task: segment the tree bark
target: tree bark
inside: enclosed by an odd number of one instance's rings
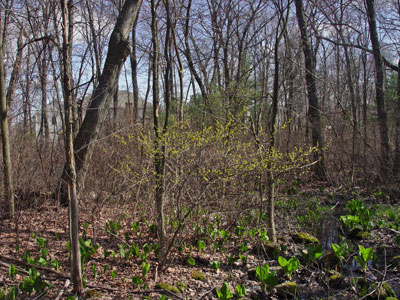
[[[14,200],[14,194],[12,174],[11,152],[10,147],[9,132],[8,117],[6,96],[5,79],[4,53],[4,36],[0,36],[0,108],[1,130],[2,145],[3,163],[3,171],[4,191],[5,197],[8,201],[8,205],[7,218],[14,218],[15,213]],[[0,18],[0,32],[2,32],[1,27],[2,27],[1,20],[1,15]]]
[[[141,0],[126,0],[124,6],[120,12],[115,26],[110,38],[108,46],[108,51],[103,71],[100,77],[99,82],[93,93],[84,119],[77,135],[74,141],[74,146],[77,180],[77,184],[79,188],[83,188],[85,177],[93,150],[98,137],[100,126],[106,115],[106,108],[107,100],[113,96],[118,78],[122,67],[126,59],[130,52],[130,47],[128,37],[139,9]],[[65,187],[61,187],[61,202],[65,204]],[[61,177],[64,181],[68,178],[66,166]]]
[[[283,12],[280,8],[279,22],[276,31],[276,36],[274,48],[274,63],[275,67],[274,74],[273,91],[271,112],[269,124],[269,133],[270,137],[269,154],[271,155],[271,159],[273,159],[273,154],[275,151],[276,120],[278,111],[279,83],[279,71],[280,66],[279,51],[279,46],[282,39],[286,30],[289,18],[289,6],[286,9],[286,16],[283,15]],[[274,170],[272,170],[272,164],[268,162],[267,181],[268,194],[267,205],[268,223],[269,236],[273,243],[276,243],[277,239],[276,237],[275,218],[275,185]],[[279,29],[282,22],[282,29],[280,32]]]
[[[132,120],[134,124],[138,122],[139,102],[139,90],[137,77],[138,69],[137,71],[138,65],[136,51],[136,30],[138,21],[138,17],[136,17],[133,26],[131,34],[132,38],[132,49],[131,53],[130,58],[132,73],[133,97],[133,120]],[[139,9],[140,11],[140,6]]]
[[[152,18],[151,22],[152,42],[152,62],[153,84],[153,126],[155,135],[154,140],[154,149],[155,153],[154,160],[154,164],[156,176],[155,191],[155,200],[157,215],[157,230],[159,245],[159,251],[158,258],[161,266],[165,263],[166,240],[164,206],[164,162],[165,162],[162,151],[163,147],[161,139],[163,133],[159,118],[159,65],[159,51],[157,12],[157,6],[154,0],[151,0],[151,12]]]
[[[32,134],[33,131],[32,127],[31,108],[30,99],[29,94],[30,96],[30,88],[31,84],[30,75],[31,66],[30,62],[31,52],[31,48],[29,45],[27,48],[25,76],[25,85],[23,101],[23,131],[25,135],[27,133]]]
[[[183,122],[183,114],[184,94],[184,86],[183,81],[184,73],[184,69],[183,65],[178,46],[176,35],[176,20],[171,28],[173,42],[177,60],[178,62],[178,69],[179,85],[180,89],[179,94],[179,103],[177,104],[178,108],[177,110],[178,112],[178,120],[179,122]],[[174,6],[175,8],[176,4],[174,1]]]
[[[380,136],[381,139],[380,144],[380,174],[383,180],[387,179],[390,169],[389,156],[390,150],[387,123],[387,115],[384,100],[384,70],[377,29],[374,0],[366,0],[366,5],[370,34],[375,65],[376,82],[375,82],[377,110]]]
[[[47,57],[48,41],[44,39],[43,45],[43,49],[41,53],[40,61],[38,63],[38,67],[40,80],[41,96],[41,122],[39,134],[42,138],[48,139],[50,136],[49,122],[48,117],[49,117],[48,113],[47,100],[47,82],[48,64]]]
[[[113,96],[113,121],[112,119],[113,126],[113,130],[115,130],[117,129],[118,119],[118,112],[119,94],[118,92],[119,88],[119,84],[117,80]]]
[[[101,63],[99,47],[98,43],[98,39],[95,28],[93,18],[93,14],[92,10],[91,5],[88,0],[85,1],[88,13],[88,18],[91,36],[92,36],[92,43],[95,61],[95,68],[96,72],[94,80],[94,85],[96,86],[101,74]]]
[[[316,88],[315,75],[315,60],[304,15],[303,0],[295,0],[296,12],[297,19],[301,35],[301,43],[304,55],[305,64],[308,104],[308,118],[311,126],[312,144],[313,147],[317,147],[320,151],[314,153],[314,160],[318,161],[314,166],[314,175],[320,180],[326,180],[326,173],[324,165],[324,153],[320,150],[324,147],[320,117],[319,105]]]
[[[400,60],[399,58],[398,67],[397,89],[397,93],[396,114],[396,119],[395,138],[395,152],[394,159],[393,172],[396,177],[400,177]]]
[[[83,289],[82,274],[81,259],[79,243],[79,219],[78,204],[76,186],[76,176],[73,141],[74,135],[73,105],[73,91],[72,68],[71,58],[72,50],[72,27],[69,23],[73,20],[73,5],[72,0],[68,0],[67,4],[65,0],[61,0],[62,18],[62,35],[63,39],[62,52],[63,71],[62,76],[62,82],[64,93],[65,132],[65,141],[66,167],[69,205],[69,223],[71,252],[71,280],[73,283],[75,295],[80,299]]]
[[[192,0],[189,0],[188,3],[186,12],[186,16],[184,34],[185,49],[184,54],[186,58],[188,65],[189,69],[191,73],[195,79],[200,89],[204,104],[206,109],[208,113],[212,114],[212,110],[211,106],[209,102],[208,95],[205,84],[204,83],[196,69],[192,58],[191,48],[189,44],[189,35],[190,27],[189,29],[190,19],[190,13],[192,2]]]
[[[17,42],[17,52],[15,60],[11,74],[9,83],[6,95],[7,107],[8,112],[10,112],[12,105],[12,103],[16,89],[17,85],[17,80],[18,78],[21,65],[23,50],[22,46],[23,44],[22,37],[23,39],[23,30],[21,29]],[[12,123],[12,116],[8,115],[10,126]]]

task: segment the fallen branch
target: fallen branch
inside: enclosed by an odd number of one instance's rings
[[[87,284],[86,285],[87,288],[96,289],[112,292],[116,292],[121,290],[120,289],[116,289],[107,287],[98,286]]]
[[[54,270],[50,268],[34,265],[27,263],[21,260],[9,257],[4,256],[0,254],[0,259],[15,263],[16,264],[31,268],[35,268],[38,270],[44,271],[55,275],[59,278],[65,279],[69,279],[70,277],[67,275],[60,272]]]
[[[0,261],[0,266],[2,266],[8,269],[9,269],[10,265],[10,264]],[[28,275],[30,274],[26,271],[22,269],[18,268],[16,268],[18,272],[26,275]]]
[[[45,290],[45,291],[41,293],[41,294],[31,300],[38,300],[45,299],[45,298],[47,295],[47,290]]]
[[[64,285],[54,300],[58,300],[61,299],[61,298],[65,291],[69,286],[71,283],[69,279],[67,279],[64,284]]]
[[[213,288],[209,290],[201,295],[200,296],[198,299],[200,300],[201,299],[210,293],[216,288],[214,286]]]
[[[65,278],[55,278],[51,277],[43,276],[43,279],[47,281],[54,281],[61,280],[65,280]],[[18,267],[16,267],[16,269],[18,272],[29,276],[29,272],[28,272],[25,270]],[[10,264],[0,261],[0,266],[4,267],[9,270]]]
[[[144,290],[132,291],[129,293],[134,294],[146,294],[155,293],[166,294],[174,298],[181,300],[185,300],[186,299],[170,291],[162,289],[153,289],[151,290]]]

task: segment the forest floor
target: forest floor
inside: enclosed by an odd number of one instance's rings
[[[383,299],[400,296],[400,203],[391,203],[378,193],[372,196],[310,190],[277,197],[277,227],[278,241],[274,246],[269,242],[265,227],[265,215],[256,209],[237,209],[233,207],[224,211],[210,213],[200,209],[190,215],[184,226],[176,220],[168,220],[172,236],[175,229],[183,228],[170,251],[165,265],[162,269],[156,260],[157,246],[155,226],[145,205],[127,205],[123,207],[107,203],[100,207],[88,202],[82,202],[80,211],[83,264],[87,299],[227,299],[370,299]],[[14,299],[72,299],[72,286],[68,279],[69,270],[67,209],[47,202],[18,212],[18,227],[6,220],[0,222],[0,299],[11,299],[18,287],[19,295]],[[318,240],[312,241],[301,232],[314,235]]]

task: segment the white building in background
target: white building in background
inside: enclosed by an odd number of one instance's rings
[[[118,126],[130,125],[133,117],[133,93],[125,90],[120,90],[118,93],[118,99],[117,103],[112,99],[110,99],[110,104],[107,111],[106,121],[113,121],[115,115]],[[48,108],[46,112],[49,126],[49,131],[50,139],[54,139],[63,134],[62,118],[64,118],[63,113],[63,104],[59,104],[55,101],[48,104]],[[32,126],[36,137],[39,136],[42,127],[41,120],[41,111],[37,111],[32,118]],[[83,100],[82,116],[80,116],[81,121],[82,121],[86,113],[88,105],[92,95],[88,94]],[[140,121],[143,117],[143,113],[144,101],[139,98],[138,111],[138,117]]]

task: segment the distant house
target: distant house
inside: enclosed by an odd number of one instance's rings
[[[106,121],[112,121],[116,118],[118,126],[130,125],[133,117],[133,93],[121,89],[118,93],[117,103],[112,98],[110,101],[110,105],[107,111]],[[51,140],[63,134],[62,120],[63,106],[60,110],[60,106],[54,101],[49,104],[46,113],[49,126],[49,133]],[[32,125],[35,136],[39,136],[42,127],[41,120],[42,122],[41,111],[37,111],[34,115],[32,121]],[[81,102],[82,108],[80,117],[80,121],[82,121],[85,115],[92,95],[88,94]],[[138,116],[139,120],[143,118],[143,113],[144,101],[140,99],[138,106]]]
[[[110,104],[108,108],[108,113],[106,119],[110,121],[115,119],[114,116],[120,123],[125,121],[129,124],[133,117],[133,93],[129,92],[125,90],[119,90],[117,99],[110,99]],[[138,110],[138,116],[139,120],[143,118],[143,110],[144,104],[143,100],[139,99]],[[86,112],[85,109],[88,105],[92,95],[86,96],[83,102],[83,117]]]

